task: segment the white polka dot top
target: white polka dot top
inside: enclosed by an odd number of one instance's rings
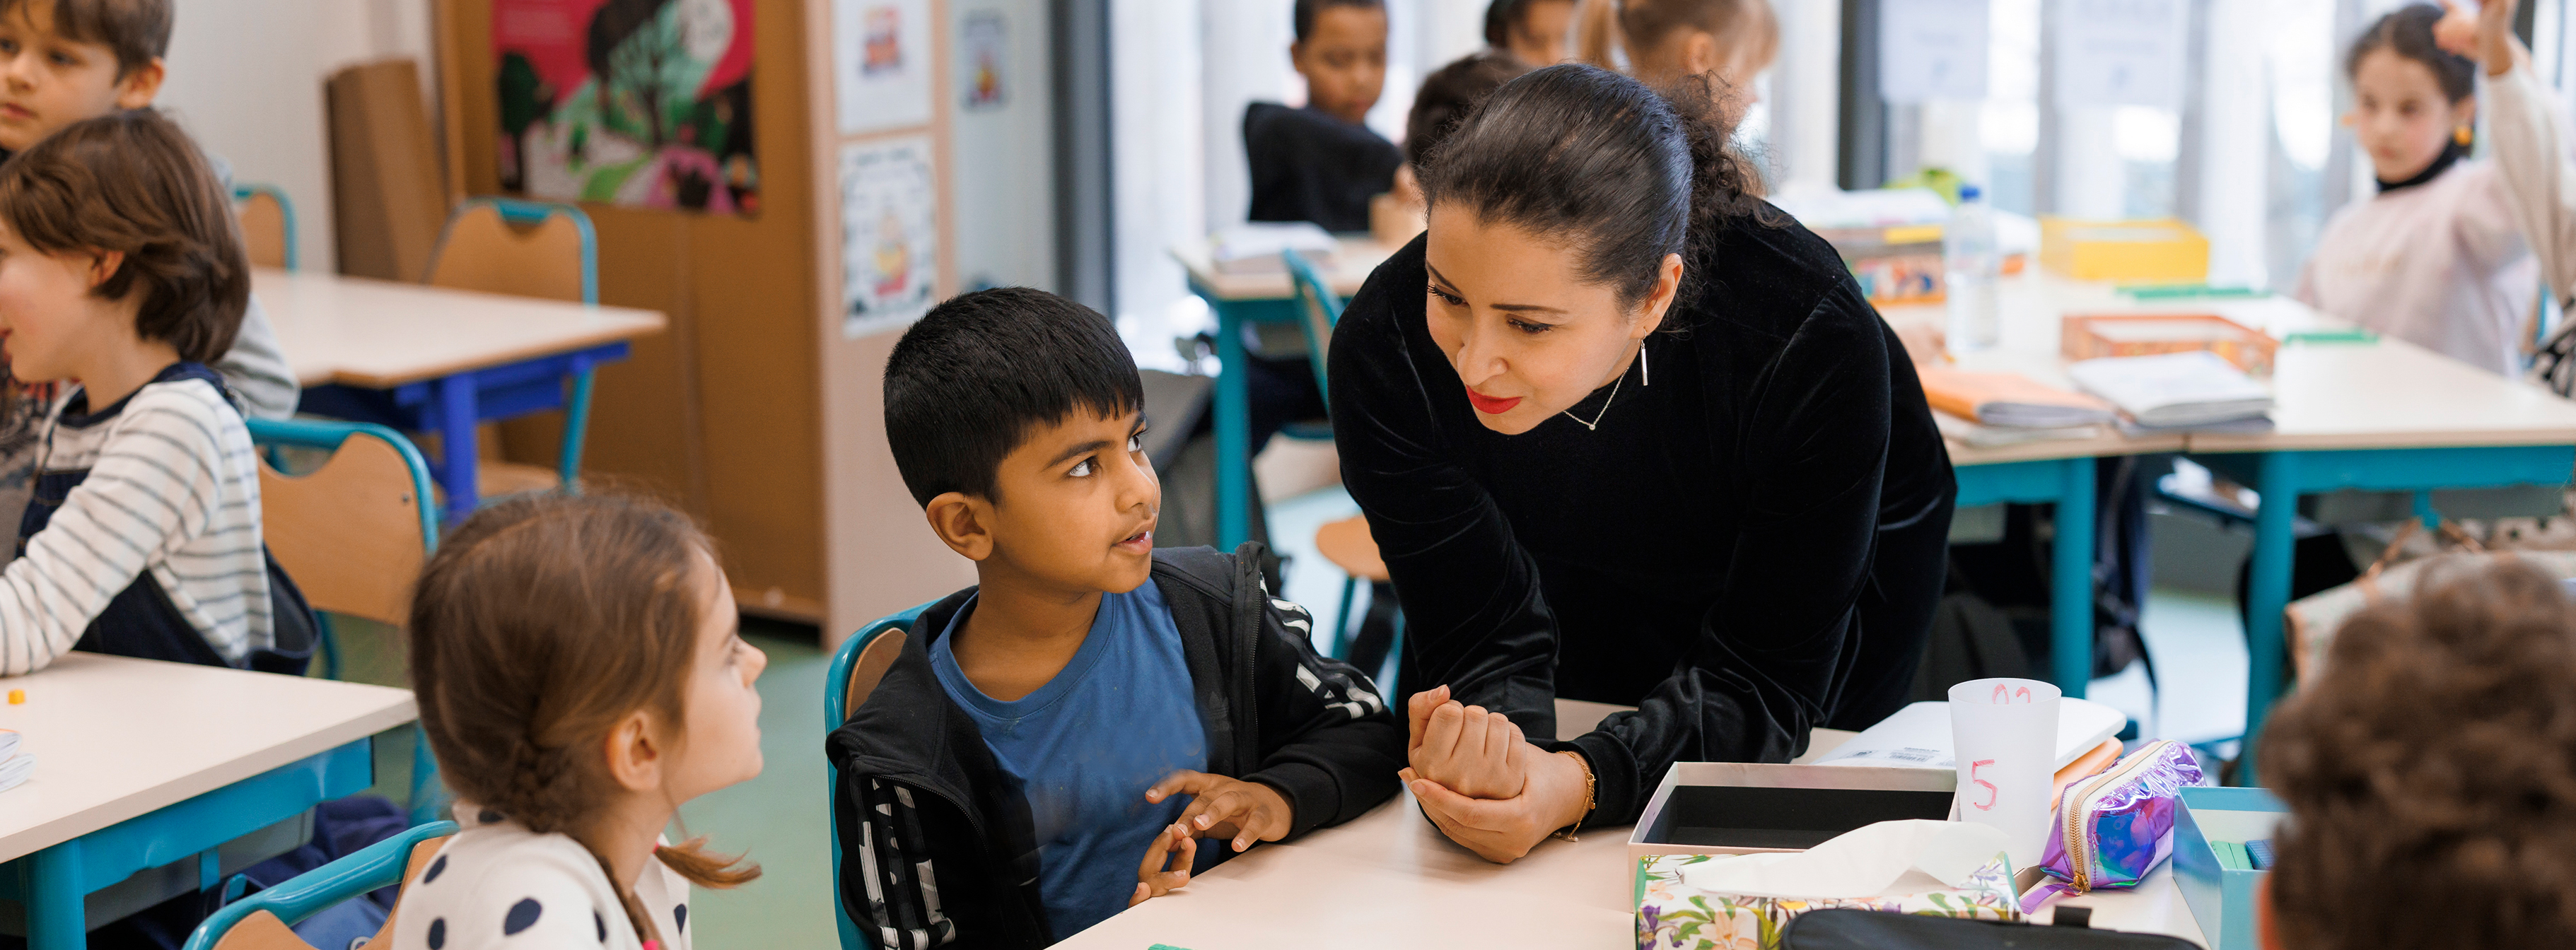
[[[391,944],[395,950],[482,950],[486,948],[607,948],[611,950],[642,950],[642,944],[600,864],[584,846],[562,833],[537,834],[494,811],[459,802],[454,816],[462,827],[401,892]],[[688,950],[692,943],[688,882],[658,861],[650,861],[632,890],[661,930],[662,950]]]

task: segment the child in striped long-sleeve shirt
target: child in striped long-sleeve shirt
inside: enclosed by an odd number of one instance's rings
[[[248,266],[226,196],[197,150],[171,121],[146,108],[72,124],[0,168],[0,342],[14,376],[27,383],[63,381],[42,428],[37,484],[21,523],[17,557],[0,572],[0,675],[30,672],[72,648],[176,661],[300,671],[302,636],[311,621],[293,587],[271,568],[262,539],[257,460],[241,412],[207,362],[226,352],[241,323],[249,288]]]

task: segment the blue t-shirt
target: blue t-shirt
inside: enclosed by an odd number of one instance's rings
[[[1137,883],[1137,868],[1157,834],[1177,820],[1188,799],[1177,796],[1158,805],[1146,802],[1145,791],[1172,770],[1205,770],[1207,747],[1179,634],[1156,584],[1151,580],[1132,592],[1104,594],[1086,639],[1066,666],[1048,683],[1018,701],[993,700],[965,678],[950,648],[977,601],[969,599],[928,652],[942,689],[973,719],[1002,768],[1024,782],[1040,850],[1039,888],[1054,936],[1062,940],[1125,909]]]

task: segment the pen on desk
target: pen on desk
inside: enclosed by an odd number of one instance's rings
[[[2369,344],[2377,342],[2379,336],[2370,330],[2354,327],[2350,328],[2294,331],[2283,336],[2284,343],[2336,343]]]

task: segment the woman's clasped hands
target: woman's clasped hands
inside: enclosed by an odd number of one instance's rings
[[[1449,838],[1488,860],[1503,864],[1518,859],[1554,832],[1580,821],[1588,804],[1589,764],[1577,753],[1549,753],[1528,742],[1521,729],[1501,713],[1458,703],[1445,685],[1413,696],[1408,703],[1409,734],[1408,767],[1399,772],[1427,815]]]

